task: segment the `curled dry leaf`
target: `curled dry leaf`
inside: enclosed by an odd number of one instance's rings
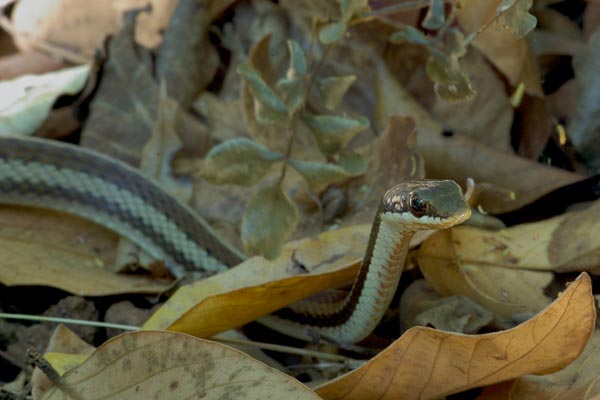
[[[322,233],[317,237],[303,239],[286,244],[278,258],[271,261],[256,257],[247,260],[238,266],[225,272],[180,288],[144,325],[143,329],[168,329],[192,334],[196,336],[207,337],[224,330],[242,325],[264,315],[325,289],[349,283],[353,280],[357,272],[358,262],[363,255],[368,241],[370,225],[358,225]]]
[[[83,65],[38,75],[27,75],[13,80],[0,83],[0,134],[21,135],[32,135],[41,126],[48,116],[56,99],[66,94],[73,95],[81,91],[88,77],[90,69],[89,65]]]
[[[0,210],[0,251],[3,256],[3,261],[0,265],[0,282],[6,286],[27,285],[43,285],[58,288],[74,294],[92,296],[102,296],[123,293],[159,293],[167,289],[168,285],[140,276],[131,276],[114,273],[110,268],[114,262],[114,249],[118,238],[115,234],[88,221],[71,215],[50,211],[24,207],[3,206]]]
[[[475,228],[460,227],[450,230],[439,232],[434,235],[420,247],[417,253],[417,260],[421,270],[430,284],[440,293],[445,296],[461,294],[468,296],[495,314],[510,319],[515,313],[536,313],[551,301],[544,295],[544,288],[553,280],[552,272],[505,268],[488,262],[473,262],[462,257],[461,250],[466,247],[479,249],[479,253],[486,255],[492,253],[505,262],[513,260],[512,254],[504,252],[505,248],[493,246],[495,242],[487,242],[469,243],[466,238],[460,236],[462,231]],[[501,238],[501,232],[496,235]]]
[[[359,368],[315,389],[316,393],[324,399],[358,399],[363,400],[387,398],[418,399],[433,399],[472,388],[483,386],[528,374],[545,374],[557,371],[567,366],[580,355],[593,333],[596,317],[589,275],[582,273],[557,300],[533,318],[512,329],[489,334],[468,336],[439,331],[430,328],[414,327],[409,330],[384,351]]]
[[[600,366],[600,332],[595,332],[582,354],[566,368],[558,372],[543,376],[527,375],[514,380],[500,383],[486,387],[478,400],[498,400],[521,399],[542,400],[546,399],[561,400],[574,400],[597,399],[600,394],[600,388],[597,383]]]
[[[314,393],[298,381],[236,350],[220,344],[203,340],[179,333],[154,331],[127,333],[110,340],[97,349],[86,361],[63,376],[63,384],[68,390],[69,394],[56,387],[49,390],[42,399],[47,400],[77,398],[134,399],[160,398],[175,398],[179,399],[194,398],[212,399],[235,398],[253,399],[278,398],[319,399]]]

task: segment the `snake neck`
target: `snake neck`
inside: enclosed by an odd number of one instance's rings
[[[393,222],[382,220],[378,215],[376,223],[380,226],[373,228],[368,249],[364,259],[358,276],[354,283],[351,291],[345,300],[342,309],[346,309],[345,314],[349,316],[341,328],[340,334],[350,342],[356,342],[363,339],[373,331],[389,306],[395,293],[403,270],[410,244],[414,231]],[[369,314],[371,318],[364,317]]]
[[[360,341],[370,334],[379,322],[394,296],[414,231],[393,222],[382,220],[379,211],[373,223],[368,247],[358,275],[349,294],[338,301],[321,297],[317,301],[309,299],[274,313],[279,320],[277,324],[280,328],[285,321],[289,321],[290,329],[285,331],[293,336],[306,338],[298,323],[309,326],[317,333],[331,337],[340,342],[349,343]]]

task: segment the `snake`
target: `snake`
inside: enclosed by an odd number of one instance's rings
[[[178,279],[188,272],[201,269],[215,274],[235,266],[247,258],[245,254],[227,242],[201,217],[188,206],[171,195],[156,182],[128,164],[90,149],[54,140],[16,136],[0,136],[0,203],[46,208],[68,213],[90,220],[115,232],[136,244],[154,259],[162,261]],[[258,320],[266,326],[300,339],[314,340],[315,335],[330,338],[341,343],[353,343],[362,340],[374,330],[392,300],[406,259],[412,237],[417,231],[447,228],[465,221],[470,215],[470,209],[458,184],[450,180],[414,180],[403,182],[387,190],[382,197],[373,222],[367,248],[358,274],[349,293],[342,296],[321,294],[289,306]]]

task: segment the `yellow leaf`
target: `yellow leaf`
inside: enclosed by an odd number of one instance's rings
[[[83,219],[57,212],[25,207],[3,206],[0,210],[0,252],[3,256],[0,265],[0,282],[6,286],[27,285],[43,285],[55,287],[78,295],[99,296],[123,293],[159,293],[169,287],[146,277],[117,274],[107,267],[114,263],[114,252],[117,236],[109,231]]]
[[[144,325],[142,329],[170,329],[205,337],[227,329],[241,325],[302,298],[307,297],[329,287],[351,282],[356,274],[356,266],[348,268],[349,264],[356,263],[362,258],[367,244],[370,229],[370,225],[359,225],[323,233],[315,238],[309,238],[291,242],[285,245],[279,257],[271,261],[258,257],[251,258],[238,266],[225,272],[180,288]]]
[[[553,374],[542,376],[528,375],[509,381],[486,387],[478,400],[530,399],[549,399],[558,400],[591,399],[598,400],[600,393],[600,387],[597,383],[600,366],[600,332],[595,332],[592,338],[581,355],[571,364],[566,368]]]
[[[558,299],[532,319],[512,329],[488,334],[468,336],[421,327],[411,328],[384,351],[359,368],[314,390],[325,399],[357,399],[364,400],[385,398],[418,399],[433,399],[472,388],[488,385],[527,374],[545,374],[557,371],[567,366],[580,355],[593,333],[596,317],[589,275],[582,273]]]

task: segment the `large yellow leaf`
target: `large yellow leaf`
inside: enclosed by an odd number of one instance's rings
[[[62,388],[55,387],[47,391],[43,399],[50,400],[75,398],[90,399],[190,399],[194,398],[211,399],[236,398],[251,399],[277,398],[318,399],[316,395],[298,381],[236,350],[220,344],[173,332],[148,331],[123,334],[103,344],[84,363],[64,374]],[[64,388],[79,397],[69,397]]]
[[[0,282],[6,286],[27,285],[41,285],[55,287],[78,295],[99,296],[123,293],[160,293],[170,286],[145,277],[113,273],[110,267],[114,264],[114,251],[117,235],[101,227],[83,219],[61,213],[33,208],[12,206],[3,206],[0,210],[0,252],[2,259],[0,266]]]
[[[227,329],[239,326],[284,306],[328,288],[351,282],[356,274],[357,263],[363,256],[368,240],[370,225],[358,225],[324,233],[314,238],[303,239],[286,244],[278,258],[271,261],[260,257],[251,258],[236,267],[225,272],[180,288],[144,325],[142,329],[171,329],[199,336],[206,337]]]
[[[594,330],[596,316],[589,275],[582,273],[557,300],[533,318],[513,329],[487,334],[469,336],[420,327],[411,328],[384,351],[359,368],[330,382],[316,388],[317,394],[326,399],[431,399],[529,374],[543,374],[555,372],[567,366],[581,354]]]
[[[485,388],[478,400],[506,400],[513,399],[544,400],[548,399],[559,400],[583,400],[600,398],[600,387],[598,383],[598,372],[600,368],[600,332],[595,332],[583,353],[571,364],[566,368],[558,372],[549,375],[541,376],[527,375],[514,380],[492,385]]]

